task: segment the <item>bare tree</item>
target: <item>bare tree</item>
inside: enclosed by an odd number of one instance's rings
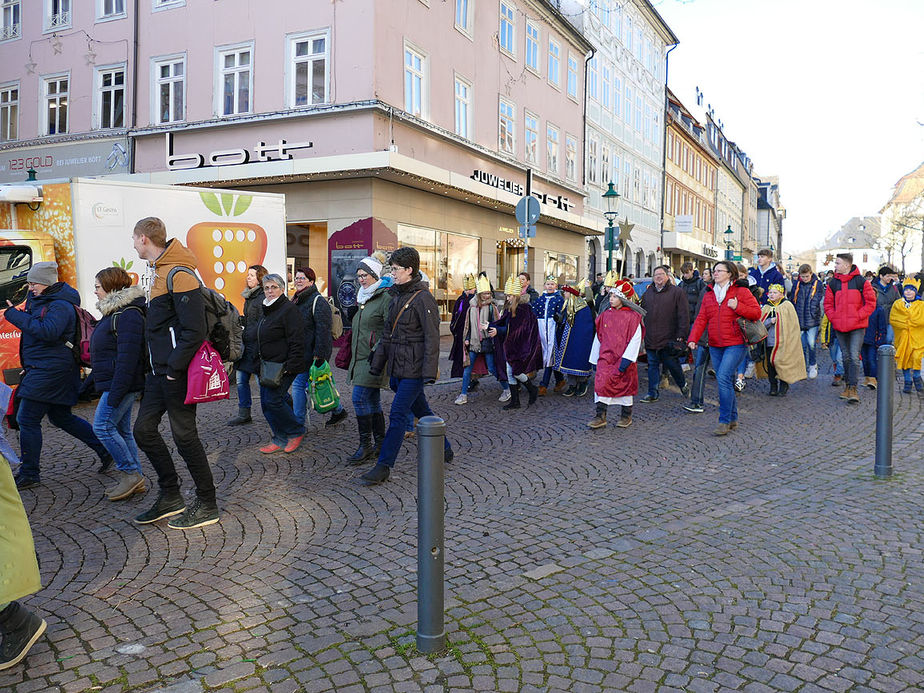
[[[881,246],[888,251],[890,264],[894,253],[901,262],[901,273],[905,274],[905,262],[917,239],[921,236],[922,248],[922,271],[924,271],[924,190],[914,198],[914,199],[898,208],[889,223],[889,230],[882,235]]]

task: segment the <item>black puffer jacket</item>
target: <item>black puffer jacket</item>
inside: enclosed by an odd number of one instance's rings
[[[690,326],[693,324],[706,284],[701,278],[698,271],[694,270],[692,277],[689,279],[681,279],[679,286],[685,293],[688,301]]]
[[[305,366],[301,372],[309,371],[314,359],[328,361],[332,355],[333,340],[331,331],[332,317],[330,306],[325,297],[320,295],[316,283],[310,287],[297,293],[292,299],[301,312],[305,331]]]
[[[269,306],[262,305],[263,316],[257,326],[257,339],[260,358],[267,361],[285,363],[285,373],[296,375],[304,370],[304,325],[302,317],[297,307],[284,296],[281,296]]]
[[[243,372],[254,374],[259,372],[259,361],[257,341],[257,327],[263,315],[262,304],[265,296],[262,286],[258,286],[253,289],[247,288],[241,293],[245,300],[244,308],[241,318],[244,330],[242,335],[244,350],[242,356],[235,364],[237,369]]]
[[[390,377],[416,379],[421,378],[426,382],[435,382],[438,372],[439,342],[439,311],[435,300],[418,272],[408,283],[395,285],[388,289],[391,299],[383,335],[379,346],[374,353],[370,367],[370,374],[374,376],[386,372]]]

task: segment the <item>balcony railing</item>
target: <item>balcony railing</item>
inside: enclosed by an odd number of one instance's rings
[[[21,24],[18,23],[0,27],[0,41],[2,41],[19,38],[21,34]]]
[[[70,27],[71,23],[71,11],[64,11],[51,15],[48,19],[46,26],[46,30],[52,30],[54,29]]]

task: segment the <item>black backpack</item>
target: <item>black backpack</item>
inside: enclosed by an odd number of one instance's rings
[[[236,307],[216,291],[203,286],[201,281],[194,271],[184,266],[176,266],[170,270],[166,278],[167,291],[173,294],[173,278],[176,273],[181,271],[190,274],[195,277],[199,284],[205,307],[208,340],[218,352],[223,361],[230,362],[239,360],[243,354],[243,328],[241,323],[240,314]]]

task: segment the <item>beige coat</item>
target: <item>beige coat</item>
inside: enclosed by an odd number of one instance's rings
[[[4,457],[0,456],[0,604],[16,600],[36,592],[41,588],[39,571],[30,526],[8,462]]]

